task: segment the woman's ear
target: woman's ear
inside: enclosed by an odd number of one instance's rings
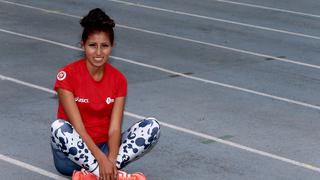
[[[80,43],[80,46],[83,50],[84,48],[84,42],[82,40]]]

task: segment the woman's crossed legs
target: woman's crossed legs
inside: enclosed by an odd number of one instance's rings
[[[62,174],[71,176],[74,170],[80,170],[82,167],[98,176],[99,176],[98,162],[95,159],[82,139],[69,122],[62,120],[55,120],[51,126],[51,144],[55,167]],[[144,154],[154,146],[158,140],[160,135],[160,126],[156,119],[152,118],[147,118],[130,127],[128,130],[122,133],[121,144],[120,146],[116,164],[117,168],[120,169],[127,165],[130,162],[136,159]],[[103,143],[98,146],[106,155],[108,152],[108,148],[106,143]]]

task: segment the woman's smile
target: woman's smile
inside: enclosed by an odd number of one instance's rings
[[[90,70],[103,67],[108,60],[112,50],[112,45],[109,38],[108,33],[104,32],[94,32],[88,36],[88,38],[85,43],[84,41],[82,44],[84,51],[85,51],[86,59],[88,62],[88,69]]]

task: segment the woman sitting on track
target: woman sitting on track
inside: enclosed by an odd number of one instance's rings
[[[147,118],[135,124],[126,131],[121,134],[121,126],[127,92],[127,83],[126,79],[122,73],[108,63],[109,56],[113,47],[114,35],[113,29],[115,25],[113,20],[100,9],[92,9],[80,22],[83,29],[81,45],[84,51],[85,57],[69,64],[59,71],[54,88],[57,92],[59,98],[58,119],[52,123],[51,130],[51,141],[55,167],[61,173],[65,175],[71,175],[74,170],[79,170],[83,168],[94,174],[101,179],[111,180],[116,178],[117,170],[122,168],[152,147],[158,140],[160,133],[159,123],[153,118]]]

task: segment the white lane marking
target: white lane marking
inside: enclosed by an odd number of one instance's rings
[[[39,86],[25,82],[17,79],[1,75],[0,74],[0,79],[3,80],[9,81],[22,85],[36,89],[37,89],[47,92],[55,94],[57,93],[53,90]]]
[[[307,16],[311,17],[320,18],[320,15],[307,13],[295,11],[288,10],[284,9],[276,8],[265,6],[258,5],[246,3],[237,2],[225,0],[213,0],[216,1],[224,3],[227,3],[239,5],[251,7],[256,8],[264,9],[269,10],[282,12],[294,14],[303,16]],[[0,2],[1,2],[18,6],[32,9],[39,10],[43,11],[47,13],[53,13],[67,16],[77,18],[81,18],[81,16],[72,15],[63,13],[63,12],[51,10],[49,10],[41,8],[23,4],[12,2],[4,0],[0,0]]]
[[[134,3],[118,0],[107,0],[109,1],[138,7],[155,10],[160,11],[182,15],[193,17],[210,20],[215,21],[232,24],[242,26],[258,29],[263,30],[281,33],[307,38],[316,39],[316,40],[320,40],[320,37],[318,36],[309,35],[301,33],[294,32],[278,29],[261,26],[244,23],[228,20],[217,18],[201,15],[190,13],[174,10],[161,8]]]
[[[154,69],[171,74],[172,74],[184,77],[185,78],[194,80],[223,87],[232,89],[248,93],[254,94],[260,96],[266,97],[277,100],[302,106],[315,109],[320,110],[320,106],[318,106],[306,103],[299,101],[289,99],[269,94],[240,87],[232,85],[206,79],[197,77],[195,76],[188,75],[170,70],[159,67],[138,62],[122,58],[116,57],[112,57],[115,59],[123,61],[129,63]]]
[[[218,1],[218,2],[234,4],[239,5],[251,7],[256,8],[269,10],[281,12],[289,13],[297,15],[313,17],[318,18],[320,18],[320,15],[307,13],[295,11],[283,9],[270,7],[266,6],[251,4],[247,3],[237,2],[226,0],[215,0],[213,1]]]
[[[211,43],[204,42],[187,38],[185,38],[177,36],[167,34],[151,31],[138,28],[131,27],[123,25],[117,25],[120,27],[147,33],[156,35],[163,36],[170,38],[186,41],[199,44],[217,48],[228,50],[240,53],[247,54],[260,57],[269,58],[279,61],[285,62],[308,67],[319,69],[320,69],[320,65],[316,65],[297,61],[286,58],[281,58],[273,56],[260,53],[239,49],[229,47]]]
[[[320,172],[320,168],[315,167],[308,164],[303,163],[299,162],[286,158],[269,153],[251,148],[240,144],[234,143],[230,141],[225,140],[206,134],[198,132],[188,129],[170,124],[168,123],[160,122],[161,125],[178,131],[186,133],[192,135],[200,137],[214,141],[240,149],[254,153],[259,155],[268,157],[274,159],[282,161],[299,166],[304,167],[308,167],[308,169],[310,168],[315,171]],[[125,115],[138,119],[142,119],[147,118],[142,116],[128,112],[125,112]]]
[[[46,13],[50,13],[60,15],[62,15],[75,18],[81,18],[81,16],[77,16],[68,14],[58,11],[50,10],[46,9],[33,6],[24,4],[18,3],[13,2],[4,0],[0,0],[0,2],[9,4],[22,7],[31,9],[38,10],[42,11]]]
[[[317,65],[306,63],[301,62],[285,58],[281,58],[270,55],[263,54],[245,50],[229,47],[216,44],[212,43],[209,43],[201,41],[191,39],[173,35],[152,31],[147,30],[128,26],[124,25],[118,25],[117,23],[116,27],[124,28],[146,33],[176,39],[193,43],[195,43],[212,47],[234,51],[240,53],[247,54],[255,56],[267,58],[271,58],[275,60],[298,65],[314,68],[320,69],[320,65]],[[72,17],[77,18],[82,18],[79,16],[70,15],[63,13],[61,13],[57,11],[52,11],[40,8],[32,8],[35,9],[39,9],[43,11],[48,12],[55,14]],[[9,33],[11,32],[3,29],[0,29],[0,31],[1,31]],[[16,34],[16,35],[20,34],[20,36],[29,36],[27,35],[22,35],[19,33],[10,33],[12,34]],[[10,2],[10,4],[13,4],[19,6],[19,4]],[[0,2],[7,2],[9,1],[0,0]]]
[[[26,38],[35,40],[45,42],[47,43],[56,45],[68,48],[70,49],[79,50],[81,51],[83,49],[69,45],[62,43],[61,43],[54,41],[41,38],[33,36],[28,35],[15,32],[3,29],[0,28],[0,32],[2,32],[18,36]]]
[[[318,172],[320,173],[320,168],[317,167],[312,165],[300,162],[290,159],[273,154],[252,148],[236,143],[218,138],[207,134],[198,132],[185,128],[174,125],[160,121],[158,122],[163,126],[182,132],[199,137],[215,141],[220,143],[226,145],[256,154],[266,157],[284,162],[301,167],[307,169]],[[27,86],[32,88],[39,87],[35,89],[41,90],[48,89],[44,91],[47,92],[55,94],[49,89],[33,84],[27,82],[21,83],[23,81],[1,75],[0,76],[1,76],[3,80],[7,80],[16,83],[23,85],[29,84],[31,84]],[[124,114],[127,116],[138,119],[140,120],[145,118],[146,117],[137,114],[125,111]]]
[[[45,176],[53,179],[66,180],[68,180],[68,178],[63,177],[45,170],[40,168],[24,162],[20,161],[4,155],[2,154],[0,154],[0,160],[2,160],[4,161],[20,167],[28,170]]]
[[[269,94],[240,87],[232,85],[206,79],[197,77],[195,76],[188,75],[170,70],[156,66],[146,64],[135,61],[119,57],[111,56],[109,57],[113,58],[113,59],[133,64],[149,68],[154,69],[171,74],[177,75],[185,78],[194,80],[206,83],[220,86],[236,90],[261,96],[266,97],[277,100],[282,101],[293,104],[300,105],[306,107],[315,109],[320,110],[320,106],[318,106],[299,101],[289,99]],[[0,29],[0,31],[19,36],[23,37],[37,40],[45,42],[72,49],[82,51],[82,49],[61,43],[32,36],[22,34]],[[1,79],[5,79],[7,77],[0,76]]]

